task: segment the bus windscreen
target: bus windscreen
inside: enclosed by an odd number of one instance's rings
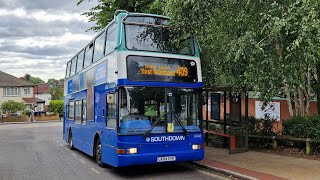
[[[169,82],[193,83],[197,83],[197,69],[196,62],[192,60],[177,59],[169,58],[152,57],[144,56],[127,56],[127,66],[128,79],[134,81],[146,81]]]

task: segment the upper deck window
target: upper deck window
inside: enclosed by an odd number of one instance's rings
[[[66,73],[66,77],[67,79],[70,75],[71,62],[70,60],[67,64]]]
[[[89,67],[87,66],[91,65],[92,61],[93,51],[93,43],[92,43],[88,45],[85,50],[85,55],[84,64],[84,68]]]
[[[83,66],[84,55],[84,51],[83,50],[78,54],[78,58],[76,72],[80,72],[78,71],[82,70]]]
[[[194,55],[194,43],[193,38],[187,37],[188,38],[183,37],[176,33],[171,32],[169,28],[164,26],[168,21],[167,19],[155,17],[132,17],[128,16],[124,21],[125,25],[126,41],[126,47],[131,50],[136,50],[151,51],[173,53],[179,54]]]
[[[107,31],[107,37],[105,49],[105,53],[106,55],[113,51],[116,45],[116,26],[114,25],[110,27],[109,27]]]
[[[105,37],[105,32],[102,33],[97,37],[95,41],[94,54],[93,62],[95,62],[102,58],[104,54]]]
[[[77,57],[74,57],[71,62],[72,62],[71,69],[70,77],[71,76],[75,74],[75,73],[77,61],[76,63],[77,59]]]

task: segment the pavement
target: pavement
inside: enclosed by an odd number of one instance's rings
[[[213,147],[205,147],[205,159],[201,161],[194,163],[199,166],[205,167],[214,171],[221,173],[241,179],[265,179],[269,180],[282,179],[320,179],[320,173],[319,169],[320,165],[320,161],[316,160],[306,159],[293,157],[253,151],[245,152],[244,153],[230,154],[228,149],[217,148]]]

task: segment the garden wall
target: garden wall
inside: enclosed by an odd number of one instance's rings
[[[57,113],[56,115],[52,115],[48,116],[50,115],[44,116],[36,116],[34,117],[35,121],[55,121],[60,120],[59,116]]]
[[[29,122],[29,117],[25,115],[21,116],[14,116],[4,117],[0,117],[0,122],[4,123],[5,122]]]

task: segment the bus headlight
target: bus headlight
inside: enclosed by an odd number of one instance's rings
[[[197,144],[193,144],[192,147],[193,150],[196,150],[201,149],[201,145]]]
[[[130,154],[136,154],[137,152],[137,148],[129,148],[128,150],[127,148],[127,153]]]

